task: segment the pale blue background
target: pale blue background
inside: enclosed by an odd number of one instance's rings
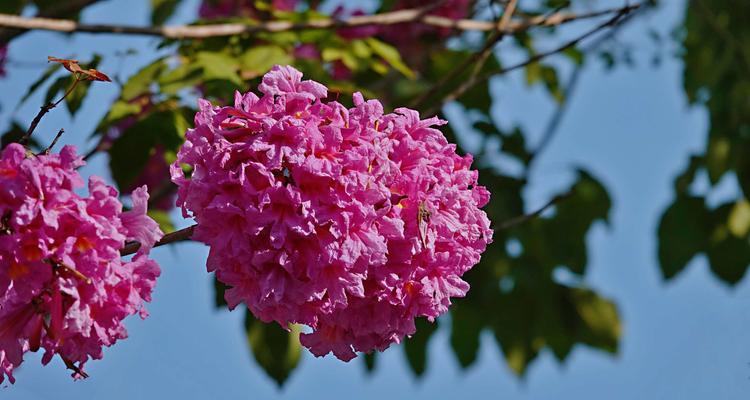
[[[49,367],[40,367],[38,355],[30,355],[16,374],[18,381],[13,387],[0,388],[0,399],[74,399],[201,398],[236,399],[305,398],[483,398],[524,399],[563,398],[605,399],[664,398],[672,399],[745,398],[750,388],[750,309],[750,286],[747,278],[732,290],[709,273],[704,257],[696,258],[683,273],[667,284],[662,281],[656,259],[655,227],[661,212],[671,200],[672,177],[683,168],[690,153],[701,149],[706,139],[707,115],[703,109],[690,109],[681,91],[681,63],[669,56],[659,68],[649,66],[654,46],[645,33],[649,26],[666,35],[683,19],[684,1],[664,0],[661,11],[624,29],[624,40],[635,45],[636,67],[607,73],[598,62],[589,63],[558,133],[533,172],[528,198],[532,206],[543,204],[550,195],[567,184],[573,164],[586,166],[605,182],[613,198],[612,229],[597,225],[589,237],[590,263],[585,282],[617,302],[625,325],[620,353],[615,357],[578,346],[562,366],[546,351],[531,366],[525,379],[514,378],[490,334],[483,337],[481,354],[477,363],[466,371],[460,370],[448,346],[448,335],[443,330],[431,340],[427,373],[422,380],[415,380],[398,345],[380,356],[375,374],[368,376],[360,359],[347,364],[332,358],[316,359],[305,352],[301,365],[281,391],[250,359],[241,327],[242,314],[215,311],[212,287],[204,266],[206,249],[199,244],[183,244],[154,251],[163,269],[147,321],[128,319],[130,338],[105,351],[105,359],[87,365],[91,379],[74,383],[57,358]],[[9,76],[0,81],[0,124],[4,128],[13,116],[26,126],[43,100],[38,96],[16,111],[17,100],[42,70],[47,55],[88,57],[93,50],[106,55],[101,70],[124,78],[153,57],[156,39],[135,37],[79,34],[72,38],[50,33],[32,33],[11,44]],[[492,83],[498,99],[493,116],[504,125],[520,120],[533,138],[538,138],[555,106],[539,87],[528,91],[518,73]],[[36,131],[47,143],[60,127],[66,128],[65,142],[82,144],[118,92],[113,85],[97,84],[73,121],[64,110],[53,110]],[[86,22],[147,24],[147,1],[111,0],[88,8],[81,18]],[[712,202],[738,193],[735,178],[726,176]],[[186,3],[172,22],[191,21],[197,6],[196,0]],[[98,155],[86,172],[102,174],[105,158]],[[121,61],[112,54],[132,47],[140,52]],[[616,1],[599,1],[600,6],[621,4]],[[674,52],[672,43],[663,51]]]

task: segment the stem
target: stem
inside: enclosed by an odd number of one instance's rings
[[[37,155],[49,155],[52,149],[57,143],[65,131],[64,132],[64,128],[61,128],[56,135],[50,145],[46,148],[40,153]]]
[[[190,240],[195,228],[198,225],[193,225],[164,235],[153,247],[157,247],[176,242]],[[141,246],[141,243],[134,241],[128,243],[120,250],[121,256],[124,256],[136,253]]]
[[[74,81],[61,98],[54,103],[49,103],[41,107],[40,110],[32,121],[26,133],[18,142],[22,144],[27,144],[31,136],[43,117],[50,111],[56,107],[61,102],[72,92],[80,81],[80,76],[76,74]]]

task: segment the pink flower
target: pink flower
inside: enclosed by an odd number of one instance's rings
[[[138,313],[145,318],[144,302],[149,300],[160,269],[148,256],[148,251],[162,235],[155,222],[146,216],[147,191],[144,187],[133,191],[133,210],[124,212],[114,190],[97,177],[90,178],[87,198],[75,193],[84,184],[76,169],[84,164],[71,145],[64,147],[58,155],[27,156],[25,148],[17,144],[10,144],[0,155],[0,383],[6,376],[14,383],[13,371],[23,360],[24,352],[45,349],[43,364],[48,363],[55,354],[59,355],[78,378],[84,376],[83,365],[90,359],[102,358],[102,348],[128,336],[122,321],[127,316]],[[119,250],[129,240],[138,240],[143,245],[131,261],[122,261]]]
[[[210,246],[207,268],[229,287],[225,298],[232,308],[243,302],[258,318],[288,327],[290,323],[307,324],[313,332],[301,335],[301,342],[318,356],[333,352],[339,359],[350,360],[359,351],[381,350],[415,332],[414,318],[425,317],[432,320],[448,310],[452,297],[464,296],[469,286],[460,277],[478,262],[492,235],[487,215],[480,209],[490,199],[486,188],[477,185],[477,171],[470,169],[471,156],[461,157],[435,126],[446,123],[436,118],[421,120],[417,111],[401,108],[387,115],[378,100],[365,101],[358,92],[350,109],[337,102],[324,102],[328,90],[317,82],[302,80],[302,74],[293,68],[277,66],[265,75],[259,89],[262,95],[236,93],[234,106],[215,107],[203,99],[171,174],[179,188],[177,204],[198,222],[193,238]],[[189,176],[184,173],[181,165],[193,167]]]

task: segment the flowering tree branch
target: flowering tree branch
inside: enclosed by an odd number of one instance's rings
[[[498,22],[464,19],[454,19],[433,15],[427,15],[421,9],[408,9],[363,16],[353,16],[346,19],[320,19],[297,23],[290,21],[268,21],[255,24],[231,23],[200,25],[150,26],[139,26],[79,23],[73,20],[35,17],[25,17],[7,14],[0,14],[0,27],[28,30],[42,30],[62,32],[76,32],[155,36],[173,39],[191,39],[271,32],[341,28],[377,25],[390,25],[413,22],[444,28],[469,31],[498,31]],[[502,34],[511,34],[526,30],[531,27],[542,26],[555,26],[569,22],[612,14],[635,9],[639,5],[628,5],[620,8],[599,10],[580,14],[559,12],[549,16],[540,16],[509,22],[506,29],[502,30]],[[0,42],[7,39],[0,34]]]

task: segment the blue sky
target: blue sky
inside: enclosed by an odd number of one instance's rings
[[[625,40],[636,45],[637,67],[606,72],[597,62],[588,64],[555,138],[534,169],[526,196],[532,206],[541,204],[570,180],[574,166],[585,166],[606,184],[614,200],[610,227],[596,226],[589,236],[589,268],[584,282],[617,302],[625,325],[619,355],[612,356],[579,346],[561,366],[548,351],[541,354],[521,381],[511,373],[492,337],[483,336],[480,359],[469,370],[461,370],[450,351],[447,332],[441,330],[430,342],[428,369],[422,380],[414,380],[398,345],[381,355],[375,373],[369,377],[358,359],[347,364],[330,357],[319,359],[305,353],[300,366],[281,390],[252,362],[242,330],[242,314],[214,311],[212,285],[204,265],[207,249],[198,244],[182,244],[154,251],[163,270],[147,320],[128,319],[130,338],[105,351],[105,359],[88,364],[89,380],[73,382],[58,360],[42,368],[38,355],[30,355],[18,372],[15,386],[0,389],[0,398],[23,399],[52,398],[61,400],[87,398],[127,399],[160,397],[250,399],[355,397],[359,399],[472,397],[514,399],[576,398],[585,399],[680,398],[684,399],[741,398],[750,390],[750,345],[746,333],[750,327],[750,284],[747,278],[731,289],[711,276],[705,258],[695,258],[683,273],[668,283],[663,282],[657,265],[655,232],[659,216],[672,199],[671,179],[686,165],[688,155],[704,147],[708,117],[703,109],[689,107],[681,91],[681,63],[668,57],[658,69],[649,64],[653,47],[645,32],[650,27],[666,34],[683,18],[684,1],[664,0],[661,11],[623,30]],[[5,127],[13,117],[27,124],[42,101],[38,95],[16,111],[17,100],[42,70],[47,55],[86,57],[94,50],[106,55],[101,70],[126,77],[154,56],[155,39],[81,34],[71,38],[49,33],[31,33],[12,43],[10,75],[0,82],[0,126]],[[527,90],[519,73],[492,82],[497,101],[492,116],[502,124],[521,122],[533,140],[538,137],[555,106],[539,88]],[[102,106],[117,95],[114,86],[97,85],[73,121],[64,110],[53,110],[36,131],[47,142],[60,127],[67,129],[63,141],[87,148],[85,139],[106,110]],[[82,18],[87,22],[147,24],[147,1],[111,0],[89,8]],[[726,176],[711,201],[738,193],[735,178]],[[190,1],[181,9],[177,21],[188,21],[195,12],[198,1]],[[105,158],[98,155],[84,173],[104,174]],[[121,61],[113,55],[130,47],[140,52]],[[621,4],[616,1],[599,1],[601,6]]]

